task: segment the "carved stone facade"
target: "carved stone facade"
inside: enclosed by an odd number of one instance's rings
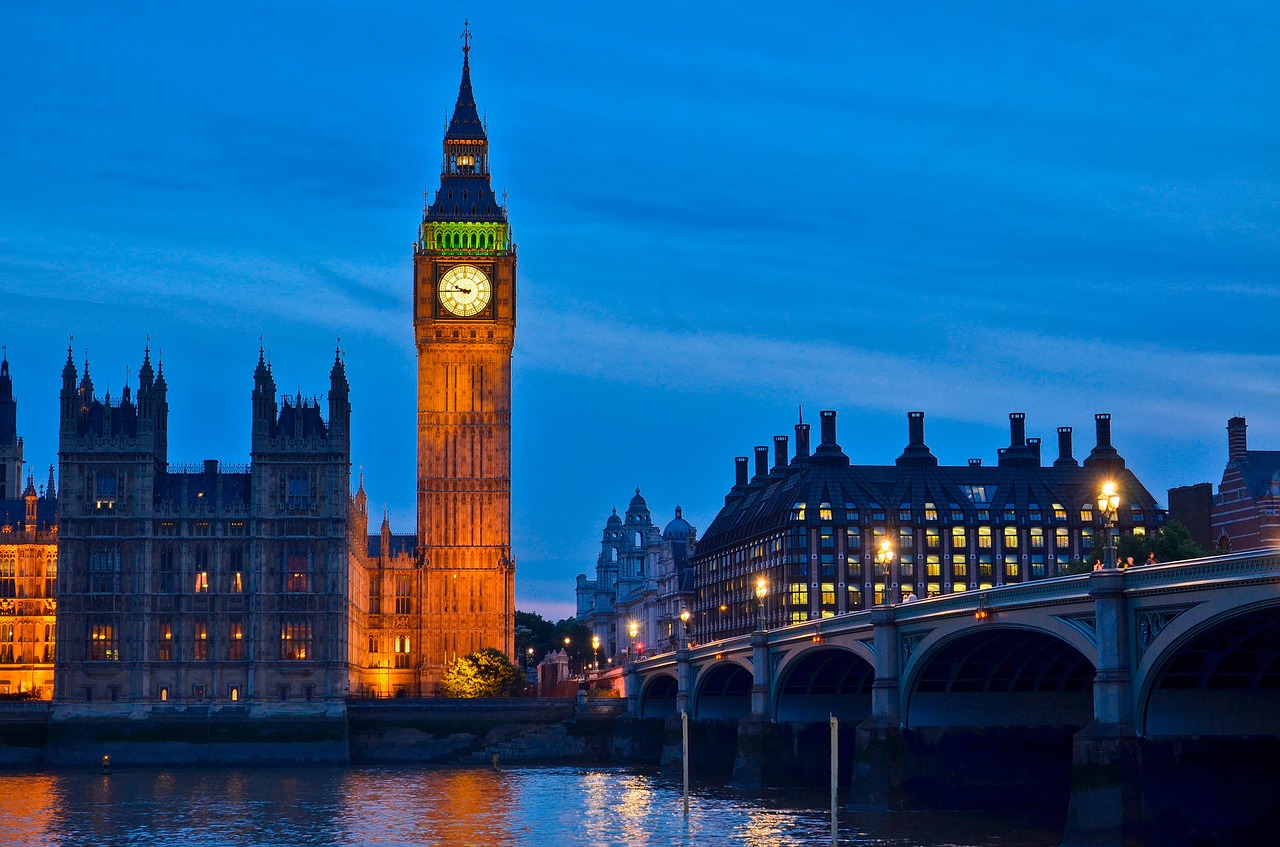
[[[516,324],[516,249],[503,203],[495,196],[490,182],[488,141],[471,89],[467,46],[456,107],[444,138],[440,187],[426,207],[414,251],[414,324],[418,361],[417,554],[424,570],[420,630],[424,639],[419,683],[424,693],[434,693],[446,664],[455,658],[491,646],[514,658],[514,561],[511,554],[511,360]]]
[[[645,499],[637,488],[623,518],[614,510],[604,526],[594,580],[580,573],[576,583],[577,618],[600,639],[600,660],[603,667],[640,653],[656,653],[677,649],[686,633],[680,612],[694,609],[694,575],[690,562],[697,539],[696,529],[683,519],[681,507],[676,508],[675,516],[661,532],[653,522]]]
[[[81,377],[68,353],[61,392],[58,611],[55,699],[74,711],[135,708],[164,703],[300,704],[343,700],[349,686],[348,625],[349,407],[345,370],[339,357],[331,369],[326,421],[319,402],[299,396],[277,402],[275,378],[261,355],[253,378],[251,464],[228,468],[211,459],[198,466],[169,466],[167,446],[168,404],[163,366],[153,370],[148,351],[139,370],[136,399],[126,386],[118,400],[96,396],[87,363]]]
[[[0,697],[48,699],[52,696],[54,670],[57,555],[56,487],[51,467],[47,486],[38,492],[33,477],[28,475],[25,490],[17,488],[23,473],[22,440],[17,434],[16,407],[7,359],[0,361]]]

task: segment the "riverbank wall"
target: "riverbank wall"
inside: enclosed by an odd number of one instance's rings
[[[614,719],[626,708],[621,700],[594,702],[581,698],[523,698],[482,700],[404,699],[305,704],[102,705],[91,710],[41,702],[0,703],[0,767],[101,766],[105,757],[111,766],[171,765],[340,764],[421,764],[454,765],[505,763],[606,763],[612,760]]]

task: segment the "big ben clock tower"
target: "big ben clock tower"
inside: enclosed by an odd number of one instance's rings
[[[422,610],[422,680],[427,691],[435,691],[446,664],[457,657],[491,646],[514,656],[514,566],[510,545],[510,490],[511,362],[516,320],[516,251],[505,209],[490,185],[488,137],[474,101],[469,68],[470,31],[464,31],[462,78],[455,108],[444,138],[440,186],[425,210],[414,252],[414,323],[418,364],[417,541],[423,569]]]

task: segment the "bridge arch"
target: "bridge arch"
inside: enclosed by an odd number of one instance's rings
[[[857,650],[835,645],[823,645],[794,653],[779,667],[775,689],[774,715],[778,722],[805,722],[824,721],[832,714],[843,723],[856,723],[870,716],[872,710],[871,691],[875,676],[874,664]]]
[[[1096,672],[1092,659],[1071,642],[1042,628],[993,624],[978,628],[970,627],[934,641],[915,657],[903,685],[902,720],[904,727],[985,726],[1084,726],[1093,719],[1093,679]]]
[[[667,718],[678,715],[677,708],[678,680],[674,675],[663,673],[650,676],[644,682],[640,699],[640,718]]]
[[[749,668],[732,661],[719,661],[703,667],[697,677],[692,699],[692,716],[699,719],[739,720],[747,715],[751,708],[751,691],[754,684],[753,673]]]
[[[1196,608],[1179,615],[1151,642],[1149,655],[1143,657],[1143,674],[1135,682],[1139,732],[1148,737],[1229,736],[1274,736],[1280,711],[1280,598],[1269,599],[1233,608]],[[1149,625],[1155,612],[1139,613],[1139,626]]]

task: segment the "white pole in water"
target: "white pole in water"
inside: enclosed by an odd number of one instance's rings
[[[831,713],[829,717],[830,727],[830,743],[831,747],[830,762],[831,831],[832,835],[832,847],[838,847],[838,806],[837,802],[838,776],[838,740],[839,736],[838,719]]]
[[[682,724],[682,757],[683,779],[683,800],[684,814],[687,818],[689,811],[689,731],[688,712],[682,710],[681,714]]]

